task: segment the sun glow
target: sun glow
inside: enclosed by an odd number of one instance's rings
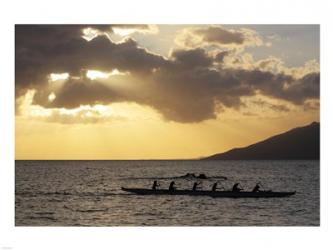
[[[98,78],[102,79],[106,79],[110,77],[111,76],[121,75],[125,75],[128,73],[124,72],[121,72],[117,69],[113,69],[112,71],[107,73],[105,72],[94,70],[88,70],[86,74],[86,77],[92,80],[98,79]]]
[[[104,72],[93,70],[88,70],[86,74],[86,77],[92,80],[94,80],[98,78],[100,78],[105,79],[109,77],[109,74]]]
[[[53,82],[61,80],[67,80],[69,78],[69,74],[67,73],[52,73],[49,75],[49,79],[52,83]]]
[[[136,29],[132,29],[128,28],[127,29],[119,28],[113,28],[113,32],[118,35],[123,36],[127,36],[137,31]]]
[[[99,34],[100,36],[100,31],[99,31],[96,29],[94,29],[90,27],[86,28],[82,30],[83,36],[81,37],[88,41],[90,41],[97,37]]]
[[[18,101],[19,105],[19,109],[21,116],[26,117],[31,117],[29,118],[38,117],[46,117],[50,115],[52,110],[46,109],[38,105],[32,105],[34,96],[36,92],[36,90],[29,89],[24,96],[20,97],[20,98]]]
[[[16,116],[16,155],[17,159],[40,159],[44,158],[61,159],[84,159],[88,158],[95,159],[112,159],[191,158],[208,155],[235,147],[241,147],[280,132],[289,129],[295,120],[300,124],[313,120],[314,116],[310,113],[301,120],[295,116],[288,115],[280,121],[275,118],[269,120],[269,124],[265,127],[261,126],[263,121],[256,116],[239,116],[235,118],[235,114],[226,111],[216,120],[210,120],[203,123],[191,124],[181,124],[173,122],[164,122],[160,115],[151,108],[133,103],[115,103],[107,105],[102,104],[90,105],[82,105],[74,109],[58,108],[46,108],[32,103],[36,90],[28,90],[26,94],[18,99],[19,115]],[[247,129],[243,131],[242,126],[246,121]],[[216,140],[216,138],[223,138],[223,140]]]
[[[144,29],[136,27],[131,28],[127,27],[128,28],[120,27],[113,27],[112,30],[114,34],[118,35],[123,37],[128,36],[134,33],[151,34],[155,34],[159,32],[158,26],[156,25],[148,25],[148,27]]]
[[[56,97],[56,96],[53,92],[48,96],[48,100],[51,102],[53,102]]]
[[[100,122],[105,123],[120,121],[138,121],[142,119],[147,120],[160,120],[159,116],[153,109],[133,103],[117,103],[106,105],[102,104],[88,105],[81,105],[78,107],[69,109],[65,108],[45,108],[39,105],[33,104],[33,100],[37,90],[31,89],[26,92],[26,94],[18,99],[18,106],[21,119],[34,120],[46,122],[53,122],[65,124],[88,124]],[[55,100],[56,96],[53,91],[48,97],[49,102],[53,102]]]

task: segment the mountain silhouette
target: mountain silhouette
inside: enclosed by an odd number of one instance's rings
[[[235,148],[223,153],[216,154],[202,159],[205,160],[319,160],[320,154],[320,125],[318,122],[314,122],[309,125],[292,129],[284,133],[276,135],[260,142],[241,148]]]

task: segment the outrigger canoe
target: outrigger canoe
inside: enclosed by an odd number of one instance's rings
[[[167,189],[160,189],[154,190],[150,189],[130,188],[126,188],[122,187],[121,190],[139,195],[179,195],[202,196],[208,196],[216,198],[264,198],[283,197],[287,197],[295,194],[297,192],[283,192],[263,191],[255,192],[243,191],[239,192],[227,191],[213,191],[195,190],[197,191],[189,190],[175,190],[171,191]]]

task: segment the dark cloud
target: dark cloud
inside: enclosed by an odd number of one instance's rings
[[[49,102],[48,97],[49,92],[45,93],[41,91],[36,93],[34,100],[34,104],[38,104],[47,107],[54,107],[59,108],[63,107],[70,108],[75,108],[81,105],[98,104],[104,104],[112,102],[120,102],[123,98],[118,94],[111,89],[97,81],[93,81],[89,79],[85,78],[78,80],[74,80],[70,79],[64,85],[57,93],[55,100],[51,103]]]
[[[55,107],[74,108],[81,105],[96,104],[107,104],[117,102],[134,102],[152,107],[162,114],[165,119],[180,122],[198,122],[216,117],[217,106],[239,109],[243,105],[241,97],[252,96],[258,93],[275,98],[289,101],[297,105],[303,104],[307,99],[319,99],[319,73],[311,73],[299,79],[281,73],[277,74],[258,70],[222,69],[213,68],[217,60],[222,61],[229,52],[223,51],[214,57],[207,54],[205,50],[199,48],[187,50],[174,50],[168,60],[141,47],[132,39],[128,39],[120,43],[115,43],[109,40],[107,36],[99,36],[90,41],[81,38],[81,30],[89,25],[25,26],[18,25],[16,29],[16,73],[16,92],[19,97],[29,88],[38,89],[34,98],[34,103],[48,108]],[[91,80],[84,76],[85,70],[92,69],[104,71],[110,71],[116,68],[121,71],[130,72],[130,76],[124,76],[131,88],[120,88],[113,84],[111,78],[105,81]],[[47,99],[51,91],[47,78],[50,73],[62,73],[67,72],[72,76],[80,76],[79,80],[70,78],[56,91],[56,98],[51,102]],[[242,42],[241,35],[216,32],[219,33],[206,39],[222,39],[222,33],[224,42]],[[277,111],[284,112],[283,107],[272,107]],[[106,30],[113,26],[102,26],[98,30]],[[213,32],[213,28],[208,31]]]
[[[138,47],[136,42],[132,39],[128,39],[121,43],[117,44],[112,42],[105,36],[100,36],[89,42],[82,38],[81,30],[86,27],[96,27],[96,25],[44,25],[16,25],[16,35],[15,74],[17,90],[18,93],[22,88],[46,84],[49,73],[55,73],[68,72],[72,75],[80,75],[80,71],[84,69],[90,69],[109,70],[113,68],[117,68],[121,70],[129,70],[135,72],[149,72],[152,68],[157,67],[164,62],[163,57],[152,54],[143,49]],[[107,29],[105,25],[97,27]]]
[[[204,47],[214,47],[239,49],[251,46],[261,46],[264,44],[262,39],[257,32],[251,29],[228,29],[222,26],[203,26],[199,28],[186,28],[181,31],[177,36],[175,40],[177,44],[183,47],[191,48]]]
[[[229,53],[232,51],[220,51],[222,52],[217,53],[215,57],[215,61],[219,62],[223,62],[225,57],[231,54]]]
[[[202,67],[206,67],[211,66],[212,62],[213,62],[212,58],[208,56],[204,49],[196,48],[197,49],[185,50],[174,50],[171,56],[174,60],[177,65],[182,67],[189,68]]]
[[[276,98],[286,100],[298,105],[302,104],[306,99],[315,99],[319,98],[319,86],[320,78],[319,73],[311,73],[307,75],[300,79],[295,79],[289,75],[279,74],[275,74],[268,72],[263,72],[259,70],[255,70],[246,72],[244,76],[249,82],[252,86],[256,86],[257,88],[262,94]]]
[[[198,29],[194,31],[194,33],[201,36],[203,41],[211,43],[230,44],[240,44],[244,43],[245,39],[244,35],[242,32],[232,31],[225,29],[221,27],[207,27],[209,28]]]

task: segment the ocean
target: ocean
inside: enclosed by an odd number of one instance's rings
[[[319,161],[184,161],[178,160],[122,161],[23,161],[15,162],[15,226],[92,226],[96,227],[105,226],[320,226],[320,174]],[[158,180],[163,188],[167,188],[171,180],[175,181],[178,189],[191,189],[195,179],[182,177],[187,173],[204,174],[209,178],[200,181],[202,190],[210,189],[214,182],[218,181],[226,190],[230,189],[235,182],[239,182],[245,190],[251,190],[259,180],[264,188],[276,191],[296,191],[295,195],[283,198],[216,198],[200,196],[139,196],[121,191],[121,187],[131,187],[150,188],[154,180]]]

